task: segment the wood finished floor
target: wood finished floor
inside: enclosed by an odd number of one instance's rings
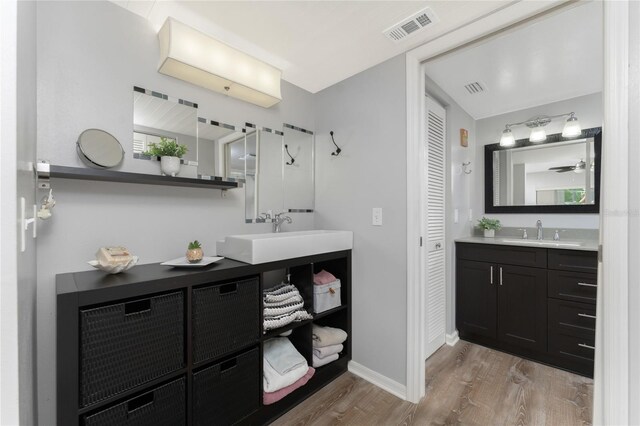
[[[463,341],[459,341],[454,347],[443,346],[426,362],[426,376],[427,396],[417,405],[406,402],[349,373],[343,375],[275,422],[275,426],[294,425],[540,425],[558,426],[591,425],[593,380],[589,379]]]

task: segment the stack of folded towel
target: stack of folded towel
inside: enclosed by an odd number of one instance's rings
[[[331,283],[337,281],[337,278],[332,274],[331,273],[324,270],[322,270],[318,273],[314,275],[314,284],[318,285],[322,285]]]
[[[263,385],[264,389],[263,402],[266,405],[273,404],[307,383],[316,371],[313,367],[309,367],[306,360],[295,348],[288,338],[284,337],[278,337],[264,342],[263,351]]]
[[[338,328],[324,327],[313,324],[312,330],[313,358],[313,367],[320,367],[336,360],[339,358],[339,354],[344,349],[342,344],[348,337],[346,332]]]
[[[264,290],[263,295],[263,301],[264,331],[280,328],[294,321],[299,321],[312,319],[312,316],[304,310],[304,302],[298,290],[294,285],[283,283],[273,288]]]

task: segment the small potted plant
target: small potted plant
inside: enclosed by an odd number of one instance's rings
[[[502,225],[498,219],[491,219],[484,217],[478,221],[478,226],[484,230],[484,236],[487,237],[491,237],[491,238],[495,236],[495,231],[501,229]]]
[[[160,137],[160,143],[150,143],[148,150],[143,154],[146,155],[160,157],[161,161],[161,171],[162,175],[176,176],[180,170],[180,159],[188,150],[186,145],[177,143],[175,139],[169,139],[165,137]]]
[[[186,253],[186,257],[189,263],[196,263],[200,262],[203,258],[203,251],[200,243],[196,240],[188,244],[188,249]]]

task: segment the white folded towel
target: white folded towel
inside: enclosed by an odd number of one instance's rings
[[[334,345],[341,344],[347,339],[347,333],[339,328],[328,327],[324,327],[313,324],[312,331],[313,347],[322,347]]]
[[[291,385],[296,382],[306,374],[308,370],[308,365],[302,365],[288,372],[287,374],[283,375],[278,374],[269,363],[269,362],[263,359],[263,384],[264,392],[275,392],[286,387]]]
[[[324,358],[318,358],[314,353],[313,355],[313,359],[312,361],[313,367],[320,367],[332,362],[338,359],[340,355],[336,354],[335,354],[328,356]]]
[[[297,368],[302,365],[308,367],[307,361],[296,349],[287,337],[280,337],[268,340],[264,342],[263,357],[279,375],[284,375]]]
[[[313,353],[316,357],[321,359],[334,354],[338,354],[343,351],[343,347],[342,343],[337,345],[332,345],[324,347],[313,348]]]

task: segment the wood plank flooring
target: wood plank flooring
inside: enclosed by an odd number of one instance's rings
[[[275,422],[275,426],[294,425],[468,425],[540,425],[559,426],[590,425],[592,417],[591,407],[592,403],[593,380],[466,342],[461,341],[453,347],[443,346],[426,362],[426,376],[427,396],[417,405],[406,402],[349,373],[343,375]]]

